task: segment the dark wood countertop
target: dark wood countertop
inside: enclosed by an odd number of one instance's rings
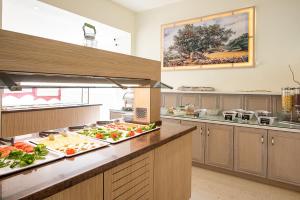
[[[72,108],[81,107],[96,106],[100,106],[103,104],[72,104],[70,105],[55,105],[43,106],[39,106],[33,107],[35,106],[31,106],[25,107],[27,106],[21,107],[12,107],[4,108],[2,111],[1,109],[1,113],[5,113],[20,112],[37,111],[45,110],[62,109]]]
[[[19,199],[42,199],[52,195],[65,189],[81,182],[120,164],[136,157],[156,148],[184,135],[196,129],[196,127],[164,123],[160,130],[149,133],[115,145],[111,145],[107,147],[84,154],[76,156],[72,158],[64,159],[38,167],[31,169],[6,177],[0,178],[0,186],[1,190],[0,199],[6,200]]]

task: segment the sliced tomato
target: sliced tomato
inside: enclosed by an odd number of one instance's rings
[[[138,133],[142,133],[143,132],[142,128],[139,128],[135,131]]]
[[[127,134],[128,137],[133,137],[135,135],[134,131],[129,131]]]
[[[17,142],[14,144],[14,148],[15,147],[19,149],[22,149],[23,147],[29,145],[23,142]]]
[[[9,151],[17,149],[16,148],[12,146],[5,146],[7,147],[2,147],[2,150],[1,148],[0,152]]]
[[[33,147],[28,145],[28,146],[22,149],[24,151],[27,153],[31,153],[35,150],[34,149]]]
[[[98,133],[94,136],[99,139],[103,139],[104,137],[105,136],[101,133]]]
[[[3,158],[8,157],[11,151],[10,150],[6,150],[6,151],[1,152],[1,158]]]
[[[114,139],[118,138],[118,134],[115,132],[114,132],[110,134],[110,136],[113,140]]]
[[[66,149],[66,153],[67,155],[71,155],[76,153],[75,149],[71,148],[67,148],[69,149]]]

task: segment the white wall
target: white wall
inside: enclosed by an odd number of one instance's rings
[[[203,16],[245,7],[256,6],[257,17],[256,32],[256,67],[245,69],[230,69],[200,70],[169,72],[162,72],[162,81],[175,87],[183,85],[198,86],[211,86],[221,91],[234,91],[244,89],[265,89],[275,91],[280,91],[280,88],[286,86],[293,86],[294,84],[291,80],[291,75],[288,69],[288,63],[293,66],[298,80],[300,80],[300,28],[299,24],[300,14],[300,0],[184,0],[184,1],[144,12],[137,15],[137,22],[136,55],[156,60],[160,60],[160,26],[163,24],[185,19]]]
[[[2,27],[2,0],[0,0],[0,30]]]
[[[18,0],[2,0],[3,2],[2,29],[8,30],[56,40],[79,45],[86,45],[82,29],[83,23],[89,23],[94,25],[97,31],[96,38],[96,42],[93,43],[92,47],[125,54],[131,54],[131,34],[127,32],[99,22],[62,9],[56,7],[36,0],[22,0],[21,2]]]
[[[95,20],[113,27],[115,27],[128,32],[131,33],[132,38],[135,38],[135,13],[109,0],[75,0],[77,1],[71,0],[39,0],[52,5],[66,10],[88,18]],[[132,55],[135,51],[134,49],[135,47],[135,41],[136,40],[132,39]]]

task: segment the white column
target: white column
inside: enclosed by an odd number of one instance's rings
[[[2,0],[0,0],[0,29],[2,29]]]

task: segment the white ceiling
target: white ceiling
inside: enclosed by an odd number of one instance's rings
[[[147,10],[148,10],[159,7],[169,4],[170,4],[181,1],[183,0],[112,0],[112,1],[125,7],[136,12],[141,12]]]

